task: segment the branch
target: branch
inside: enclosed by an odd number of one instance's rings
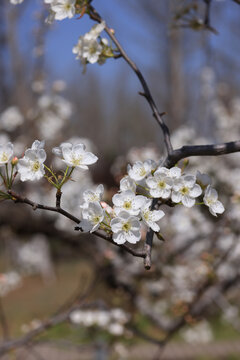
[[[172,167],[173,166],[179,161],[187,157],[196,156],[216,156],[238,152],[240,151],[240,140],[220,144],[202,145],[184,146],[178,149],[174,150],[173,151],[166,159],[164,163],[164,166]]]
[[[43,205],[43,204],[36,203],[27,198],[20,195],[11,190],[7,191],[11,196],[13,201],[16,203],[23,203],[27,204],[31,206],[33,210],[40,209],[58,213],[68,218],[74,222],[78,224],[80,224],[80,219],[76,218],[76,217],[60,207],[60,205],[55,207]],[[94,231],[96,232],[92,233],[103,239],[109,242],[114,245],[119,247],[134,256],[137,257],[145,258],[146,254],[146,251],[138,252],[124,244],[120,245],[116,244],[112,239],[112,237],[104,234],[99,231]],[[75,230],[80,230],[80,227],[76,227]],[[61,197],[60,193],[59,196]]]
[[[146,81],[142,74],[135,63],[131,60],[109,27],[105,24],[105,30],[106,32],[117,47],[121,55],[128,64],[136,74],[143,88],[144,92],[139,94],[144,96],[149,104],[150,107],[153,113],[153,115],[160,127],[163,133],[164,141],[168,155],[172,153],[172,147],[169,130],[162,117],[162,116],[158,110]],[[93,7],[89,5],[90,13],[90,18],[100,23],[104,20],[101,17]]]
[[[30,331],[25,335],[17,339],[12,340],[4,342],[0,346],[0,356],[3,355],[11,350],[21,347],[26,346],[32,346],[32,340],[39,335],[53,327],[67,320],[72,311],[83,308],[98,304],[96,302],[84,305],[83,303],[87,298],[95,287],[97,282],[99,279],[98,272],[97,275],[93,282],[90,285],[83,294],[77,297],[74,297],[67,310],[65,310],[60,313],[58,312],[40,325],[35,329]]]
[[[56,207],[48,206],[37,203],[36,203],[25,197],[23,197],[11,190],[8,191],[8,192],[11,196],[13,201],[16,203],[24,203],[29,205],[34,209],[32,210],[40,209],[49,211],[59,213],[68,218],[74,222],[78,224],[80,223],[80,220],[76,217],[71,214],[60,207]]]
[[[145,258],[147,254],[146,255],[146,251],[136,251],[128,246],[124,244],[120,245],[116,243],[112,240],[112,236],[109,236],[104,234],[99,231],[95,231],[94,234],[103,239],[120,248],[125,250],[127,252],[136,257]]]

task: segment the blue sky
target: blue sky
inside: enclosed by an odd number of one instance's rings
[[[151,24],[132,10],[127,6],[128,0],[96,0],[92,3],[100,13],[110,27],[114,28],[117,37],[122,45],[130,56],[137,64],[144,73],[155,66],[161,66],[161,57],[165,55],[162,53],[161,44],[156,45],[156,37],[152,32],[159,33],[159,29],[152,28]],[[46,44],[46,56],[47,64],[51,74],[52,79],[62,78],[67,81],[78,73],[80,75],[82,70],[72,54],[72,47],[77,43],[78,37],[88,31],[94,23],[93,23],[86,14],[82,19],[78,20],[75,18],[55,22],[48,34]],[[219,49],[229,57],[239,57],[240,49],[240,44],[239,40],[240,32],[240,20],[238,22],[239,25],[233,29],[231,26],[231,19],[240,19],[240,6],[229,0],[227,1],[215,1],[212,13],[212,19],[213,25],[219,30],[219,35],[216,36],[208,32],[206,35],[212,52],[213,64],[217,66],[218,59],[214,58],[215,49]],[[39,5],[42,4],[42,0],[24,0],[29,1],[29,5],[26,10],[22,19],[19,32],[23,51],[27,51],[31,53],[32,33],[35,22],[35,15]],[[117,76],[124,68],[127,69],[127,66],[122,59],[119,60],[108,60],[106,64],[100,67],[99,64],[89,65],[85,77],[89,74],[95,74],[102,81],[107,81],[113,83]],[[204,62],[202,55],[202,50],[200,47],[189,59],[185,66],[188,72],[194,74],[198,68],[202,66]],[[129,78],[130,84],[139,89],[138,81],[133,73],[128,69]],[[224,6],[224,18],[217,22],[217,10]],[[199,34],[191,30],[184,31],[192,31],[192,39],[198,39]]]
[[[154,60],[155,54],[150,50],[153,46],[151,42],[151,37],[141,24],[139,16],[133,18],[132,13],[127,11],[127,7],[120,4],[120,1],[111,1],[110,7],[108,1],[104,0],[98,0],[94,2],[97,9],[110,27],[114,28],[117,36],[121,43],[133,60],[137,62],[140,67],[147,68]],[[46,55],[47,63],[50,69],[53,78],[62,78],[67,81],[70,74],[83,71],[72,53],[73,46],[77,43],[78,37],[88,31],[94,23],[86,14],[84,17],[79,20],[74,18],[61,21],[56,21],[53,25],[47,36],[46,47]],[[31,51],[32,35],[32,31],[35,21],[35,16],[39,2],[35,0],[31,0],[31,2],[24,13],[20,27],[20,34],[23,51]],[[119,61],[122,66],[126,66],[122,60],[108,60],[104,66],[100,66],[96,64],[88,66],[87,73],[95,73],[102,79],[112,79],[113,75],[119,72]],[[142,40],[140,44],[135,38]],[[144,56],[141,55],[144,51]]]

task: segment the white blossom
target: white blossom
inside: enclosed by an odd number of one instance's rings
[[[171,198],[173,202],[177,203],[182,202],[183,206],[190,207],[194,206],[195,202],[195,198],[201,195],[202,191],[200,186],[196,183],[196,177],[192,175],[185,175],[180,178],[175,180],[173,186],[173,190]]]
[[[203,200],[206,206],[207,205],[209,208],[209,210],[212,215],[217,216],[217,214],[222,214],[224,211],[225,210],[223,205],[218,199],[218,194],[216,190],[214,189],[209,185],[205,191],[204,197]]]
[[[19,126],[23,124],[24,119],[17,106],[12,106],[8,108],[0,115],[0,123],[2,128],[9,132],[13,131]]]
[[[144,162],[138,161],[131,167],[132,166],[128,165],[128,174],[130,178],[137,182],[142,180],[147,176],[148,176],[152,169],[152,161],[150,160],[148,160]]]
[[[55,19],[58,20],[62,20],[66,18],[72,18],[75,14],[75,8],[76,0],[58,0],[50,3],[51,5],[51,9],[55,14]]]
[[[44,176],[45,172],[44,168],[44,164],[43,164],[46,159],[46,153],[44,149],[43,150],[44,143],[37,140],[33,143],[31,148],[26,150],[23,158],[19,160],[18,164],[17,165],[18,173],[19,171],[21,181],[32,180],[30,181],[37,180],[38,180]]]
[[[159,168],[154,174],[154,176],[150,176],[146,179],[146,183],[149,188],[149,192],[152,197],[157,198],[169,198],[171,193],[171,189],[173,184],[173,180],[168,176],[168,172],[165,171],[165,168]]]
[[[83,208],[82,211],[82,220],[80,224],[80,226],[83,230],[84,232],[88,232],[88,231],[92,232],[96,231],[99,227],[101,222],[103,221],[105,213],[98,201],[93,201],[95,202],[90,202],[87,208]]]
[[[12,157],[13,155],[13,144],[10,142],[9,142],[6,144],[0,145],[0,167],[8,163]]]
[[[132,190],[130,191],[134,192],[136,191],[136,183],[128,176],[123,177],[120,181],[120,191]]]
[[[140,195],[135,195],[135,193],[130,190],[126,190],[119,194],[115,194],[112,199],[112,201],[115,206],[114,211],[115,209],[116,214],[123,210],[127,211],[129,214],[134,215],[138,215],[140,211],[140,209],[143,205],[145,203],[146,199],[144,196]]]
[[[138,242],[141,238],[140,227],[140,223],[138,219],[134,216],[130,215],[127,211],[121,211],[116,218],[112,219],[110,224],[113,232],[113,241],[118,244],[123,244],[127,241],[130,243],[134,244]]]
[[[84,208],[88,207],[89,203],[92,202],[100,202],[102,199],[103,194],[104,190],[104,188],[102,184],[99,184],[95,190],[85,190],[83,193],[83,197],[84,203],[79,207]]]
[[[102,23],[96,24],[91,28],[91,29],[85,36],[86,38],[90,40],[91,39],[97,39],[100,35],[100,33],[104,30],[105,26],[106,25],[104,21],[100,22]]]
[[[101,53],[103,48],[101,44],[95,39],[89,38],[85,36],[80,36],[77,45],[73,47],[73,53],[76,54],[76,59],[80,59],[83,64],[87,62],[88,62],[92,64],[97,62]]]
[[[94,164],[98,159],[94,154],[85,150],[85,145],[83,144],[79,144],[73,145],[70,143],[63,143],[58,147],[52,149],[53,153],[58,156],[62,157],[62,159],[68,166],[75,167],[81,169],[88,169],[88,165]]]
[[[160,231],[160,227],[159,226],[156,222],[157,222],[166,214],[161,210],[150,210],[152,202],[151,200],[147,200],[145,204],[141,207],[141,215],[142,219],[146,225],[148,225],[153,231],[158,232]]]

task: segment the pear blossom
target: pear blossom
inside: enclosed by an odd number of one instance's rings
[[[160,231],[160,227],[159,226],[156,222],[160,220],[165,214],[162,210],[151,210],[151,208],[152,200],[147,200],[143,206],[141,208],[141,216],[144,223],[150,227],[153,231],[158,232]]]
[[[85,34],[85,36],[80,36],[80,37],[76,46],[74,46],[72,52],[76,55],[76,59],[80,59],[83,64],[87,62],[93,64],[97,62],[101,53],[103,48],[101,44],[94,38],[90,37],[90,39],[87,35],[89,34]]]
[[[173,179],[172,179],[168,176],[168,172],[165,171],[166,168],[159,168],[154,174],[154,176],[150,176],[146,179],[146,183],[149,188],[149,192],[152,197],[155,198],[163,198],[165,199],[170,197],[172,185],[173,185]]]
[[[196,183],[196,177],[192,175],[185,175],[175,180],[173,186],[173,191],[171,197],[172,201],[176,203],[182,202],[183,205],[190,208],[190,207],[194,206],[195,202],[195,198],[201,195],[202,191],[201,187],[197,184]]]
[[[62,142],[64,143],[61,143],[59,147],[55,147],[52,149],[52,153],[57,156],[59,157],[63,157],[63,155],[62,148],[65,147],[69,147],[71,149],[73,145],[71,143],[67,142]]]
[[[95,201],[94,202],[90,202],[87,208],[83,208],[82,213],[82,220],[80,224],[80,227],[84,230],[82,231],[86,232],[90,231],[91,233],[97,230],[104,219],[105,212],[104,211],[99,203],[100,202]]]
[[[81,169],[88,169],[88,165],[94,164],[98,159],[94,154],[85,150],[85,145],[83,144],[79,144],[73,145],[70,143],[62,143],[59,147],[53,148],[53,153],[58,156],[62,157],[62,159],[68,166],[75,167]]]
[[[134,192],[136,191],[136,184],[133,179],[132,179],[128,176],[123,177],[120,181],[120,191],[123,191],[130,190]]]
[[[223,205],[218,199],[218,194],[216,190],[209,185],[208,184],[206,191],[205,189],[205,194],[203,198],[204,203],[209,207],[209,210],[212,215],[217,216],[217,214],[222,214],[224,211],[225,210]]]
[[[140,223],[138,219],[134,216],[130,215],[127,211],[121,211],[116,218],[112,219],[110,225],[113,232],[113,241],[118,244],[123,244],[127,241],[130,243],[134,244],[138,242],[141,238],[140,227]]]
[[[94,192],[94,190],[85,190],[83,193],[83,197],[84,203],[79,207],[84,208],[88,207],[89,203],[92,202],[96,202],[94,201],[100,202],[102,199],[103,194],[104,190],[104,188],[102,184],[98,185]]]
[[[15,130],[18,126],[22,125],[22,124],[24,120],[23,116],[17,106],[12,106],[8,108],[0,115],[0,124],[3,129],[10,132]]]
[[[152,161],[150,160],[148,160],[144,162],[138,161],[135,163],[134,163],[132,167],[129,164],[128,167],[128,174],[130,178],[137,182],[142,180],[147,176],[148,176],[152,169]]]
[[[43,150],[44,143],[37,140],[32,144],[32,147],[26,150],[23,158],[19,160],[17,166],[18,172],[20,176],[21,181],[32,180],[30,181],[37,180],[38,180],[44,176],[45,172],[44,168],[44,164],[43,164],[46,159],[46,153],[44,149]]]
[[[8,144],[0,145],[0,167],[8,163],[12,157],[13,155],[13,144],[10,142],[6,143]]]
[[[85,33],[85,37],[89,40],[91,39],[95,39],[96,40],[100,35],[100,34],[104,29],[106,24],[105,21],[100,22],[102,23],[97,24],[96,23],[86,35]]]
[[[135,193],[130,190],[126,190],[119,194],[115,194],[112,199],[112,201],[115,207],[114,208],[116,214],[123,210],[127,211],[129,214],[134,215],[138,215],[140,211],[140,209],[146,201],[146,197],[145,197],[141,195],[135,195]]]
[[[62,20],[66,18],[72,18],[75,14],[75,8],[76,0],[58,0],[50,3],[51,5],[51,9],[55,14],[55,19],[58,20]]]

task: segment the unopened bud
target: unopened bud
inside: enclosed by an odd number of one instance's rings
[[[110,28],[110,32],[114,35],[115,35],[115,30],[112,28]]]
[[[16,156],[11,160],[12,167],[13,166],[17,165],[17,164],[19,160]]]

